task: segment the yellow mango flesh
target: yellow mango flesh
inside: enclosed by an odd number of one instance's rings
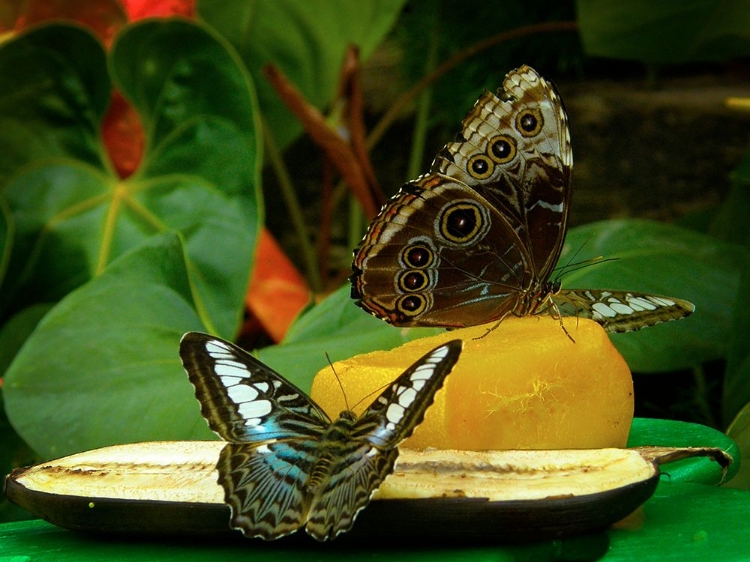
[[[420,357],[440,344],[453,339],[463,339],[464,348],[460,358],[417,430],[402,446],[419,449],[428,448],[472,450],[598,448],[625,447],[633,415],[633,385],[629,368],[598,323],[586,319],[565,318],[565,326],[575,342],[567,337],[558,319],[546,316],[507,319],[488,333],[489,325],[456,330],[411,342],[393,350],[367,353],[333,364],[349,403],[359,415],[384,388]],[[329,366],[316,374],[311,391],[312,398],[334,419],[346,408],[345,398]]]

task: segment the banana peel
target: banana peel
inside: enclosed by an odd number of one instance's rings
[[[402,449],[394,471],[374,494],[372,503],[360,514],[351,532],[344,536],[351,538],[380,536],[502,542],[520,542],[555,539],[603,530],[632,513],[654,493],[659,479],[659,468],[662,463],[701,455],[718,462],[724,473],[732,458],[719,448],[644,447],[631,449],[608,448],[595,449],[476,451]],[[223,503],[223,491],[217,483],[216,465],[223,441],[192,441],[188,442],[150,442],[113,446],[89,451],[13,471],[5,480],[5,493],[11,501],[53,524],[72,530],[116,534],[206,536],[236,533],[229,528],[229,508]]]

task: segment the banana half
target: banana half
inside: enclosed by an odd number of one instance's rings
[[[381,485],[347,537],[380,536],[502,542],[519,542],[554,539],[603,530],[632,513],[654,493],[659,479],[659,464],[689,457],[706,456],[719,463],[724,471],[732,459],[722,449],[646,447],[629,449],[470,451],[401,449],[395,470]],[[149,442],[100,448],[14,471],[5,480],[5,493],[11,501],[57,526],[78,531],[121,534],[202,536],[229,533],[229,507],[223,503],[223,491],[217,483],[216,465],[223,441],[192,441],[188,442]]]

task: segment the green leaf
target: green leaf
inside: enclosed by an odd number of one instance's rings
[[[258,354],[261,359],[305,391],[309,391],[314,375],[327,364],[326,353],[335,361],[374,350],[395,348],[409,341],[437,333],[443,330],[423,328],[396,328],[366,313],[355,305],[349,296],[350,288],[348,284],[339,289],[299,318],[290,329],[282,344],[260,350]]]
[[[651,372],[675,370],[689,367],[707,360],[727,356],[730,331],[743,265],[748,258],[745,251],[738,247],[680,227],[644,220],[614,220],[594,223],[571,229],[566,239],[565,250],[558,265],[563,266],[570,260],[577,262],[597,256],[618,260],[589,266],[563,276],[563,288],[580,288],[614,289],[652,293],[687,299],[696,305],[696,312],[688,318],[651,327],[633,333],[613,334],[612,340],[635,372]]]
[[[750,223],[747,219],[747,211],[750,207],[750,152],[747,152],[740,164],[732,173],[732,181],[729,194],[720,206],[713,218],[708,229],[709,234],[726,241],[740,244],[750,248]]]
[[[197,293],[197,306],[208,329],[232,338],[239,323],[259,222],[259,145],[256,104],[250,78],[226,43],[201,27],[183,20],[152,20],[128,27],[115,41],[110,56],[111,71],[118,86],[134,103],[146,132],[147,149],[138,172],[123,181],[110,170],[66,146],[52,158],[36,157],[14,176],[4,191],[15,216],[18,238],[11,265],[14,283],[3,295],[6,306],[56,300],[103,271],[109,262],[156,234],[172,229],[182,232]],[[89,74],[98,76],[96,92],[109,89],[104,58],[87,54],[92,49],[101,53],[101,47],[78,27],[56,25],[38,28],[0,48],[0,67],[17,74],[28,73],[15,108],[30,124],[30,133],[48,131],[51,136],[79,135],[87,139],[85,146],[98,146],[99,106],[80,95],[78,112],[64,104],[69,96],[63,88],[48,88],[49,78],[32,70],[54,55],[48,51],[67,41],[75,45],[89,41],[86,51],[64,50],[55,81],[84,92]],[[43,87],[49,102],[41,108],[35,94]],[[97,67],[96,71],[83,65],[80,58]]]
[[[0,287],[2,287],[4,282],[10,256],[12,251],[15,234],[15,227],[11,210],[5,198],[0,195]]]
[[[680,63],[690,61],[724,60],[747,55],[750,51],[750,12],[744,0],[729,0],[718,2],[711,0],[666,0],[659,2],[640,0],[625,2],[603,2],[595,0],[577,0],[576,4],[581,36],[587,55],[592,56],[639,60],[650,63]]]
[[[750,516],[750,494],[741,491],[695,484],[661,482],[653,497],[643,506],[643,524],[635,529],[617,529],[609,532],[610,541],[607,555],[601,559],[606,562],[644,560],[704,561],[719,558],[723,561],[746,561],[748,552],[746,522]]]
[[[737,443],[741,452],[741,463],[738,475],[731,481],[729,486],[745,490],[750,490],[750,401],[744,405],[729,426],[726,433]]]
[[[206,329],[194,310],[192,278],[188,271],[180,238],[172,231],[154,237],[111,263],[102,274],[72,292],[48,313],[21,349],[6,375],[4,389],[7,414],[16,430],[33,449],[47,458],[116,443],[155,440],[210,438],[211,434],[202,418],[191,387],[178,359],[178,341],[185,331]]]
[[[106,70],[105,54],[102,46],[94,36],[83,28],[55,25],[36,28],[2,44],[0,51],[0,186],[13,175],[30,163],[68,157],[101,170],[105,168],[103,151],[98,139],[100,123],[109,102],[111,86]]]
[[[329,0],[325,2],[303,2],[292,0],[202,0],[197,4],[200,17],[215,28],[235,46],[256,81],[261,108],[266,122],[272,129],[277,146],[284,147],[301,132],[301,126],[293,115],[288,111],[262,74],[262,66],[271,63],[277,65],[308,101],[320,109],[329,104],[335,95],[347,45],[353,44],[358,47],[361,60],[365,60],[380,43],[401,13],[405,0]]]
[[[34,305],[22,310],[11,318],[0,327],[0,377],[8,368],[25,341],[33,332],[41,320],[49,311],[53,305],[46,303]]]
[[[631,447],[650,446],[681,447],[715,447],[723,449],[732,457],[733,461],[724,474],[718,464],[706,458],[691,458],[662,465],[662,481],[706,484],[713,485],[731,481],[741,468],[741,453],[737,443],[730,437],[719,431],[699,424],[671,420],[640,418],[634,418],[627,446]]]

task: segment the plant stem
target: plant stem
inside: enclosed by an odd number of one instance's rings
[[[432,94],[432,88],[427,87],[422,91],[417,100],[416,107],[416,115],[407,175],[406,179],[416,178],[420,172],[425,149],[425,141],[427,133]],[[434,9],[431,13],[430,39],[427,56],[425,61],[424,74],[429,75],[434,69],[436,64],[439,40],[439,25],[437,15],[438,11]]]
[[[292,227],[296,232],[296,238],[299,242],[302,255],[311,289],[315,292],[321,292],[322,286],[316,253],[306,231],[304,217],[289,173],[275,143],[270,129],[264,121],[263,126],[264,139],[269,162],[277,178],[282,196],[288,209]]]

